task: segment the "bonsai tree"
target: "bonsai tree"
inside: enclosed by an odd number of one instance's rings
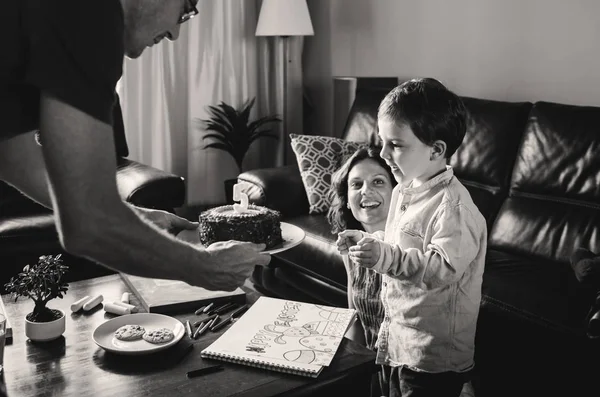
[[[282,121],[277,116],[265,116],[249,123],[250,113],[255,102],[255,97],[244,103],[239,111],[235,109],[231,106],[223,102],[216,106],[208,106],[211,117],[206,120],[199,120],[205,124],[205,129],[212,132],[204,135],[203,140],[210,139],[216,140],[207,144],[202,148],[213,148],[226,151],[234,158],[241,172],[243,160],[252,142],[261,137],[267,137],[277,139],[277,135],[267,128],[263,129],[267,124]]]
[[[48,322],[56,320],[62,316],[60,311],[47,308],[46,305],[49,301],[55,298],[60,298],[62,299],[68,288],[68,284],[62,279],[69,267],[65,265],[64,266],[60,254],[55,256],[50,255],[40,256],[37,264],[32,266],[26,265],[18,275],[11,278],[9,282],[5,284],[6,293],[12,293],[16,301],[19,296],[31,298],[35,305],[33,311],[26,316],[27,320],[34,322]]]

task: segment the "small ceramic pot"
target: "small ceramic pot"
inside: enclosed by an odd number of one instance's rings
[[[49,322],[40,323],[38,322],[32,322],[25,318],[25,334],[30,340],[38,342],[50,341],[59,338],[64,333],[66,324],[66,317],[64,311],[58,309],[62,315],[59,319]]]

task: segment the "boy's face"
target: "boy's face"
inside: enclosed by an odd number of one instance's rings
[[[433,147],[425,144],[418,139],[408,124],[404,123],[399,123],[389,120],[378,120],[379,135],[382,142],[381,156],[389,165],[396,180],[401,184],[406,184],[416,179],[421,182],[428,180],[432,171],[432,160]]]
[[[378,163],[371,159],[364,159],[353,166],[348,175],[348,204],[355,219],[361,223],[367,232],[373,232],[384,229],[390,204],[393,187],[388,172]]]

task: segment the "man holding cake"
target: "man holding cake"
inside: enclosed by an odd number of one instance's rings
[[[6,17],[0,29],[7,41],[0,70],[0,178],[39,203],[53,209],[60,242],[67,252],[102,264],[118,271],[144,277],[182,280],[190,284],[212,290],[233,290],[244,282],[255,266],[268,264],[271,256],[260,253],[267,245],[232,240],[216,242],[207,247],[179,239],[174,236],[183,229],[196,229],[198,225],[165,212],[136,208],[121,200],[115,178],[116,168],[113,129],[118,121],[113,112],[117,102],[114,88],[121,76],[124,57],[137,58],[145,48],[165,39],[176,40],[182,24],[198,13],[196,0],[105,0],[93,3],[93,16],[89,13],[92,2],[77,0],[53,1],[20,0],[8,2],[3,13]]]

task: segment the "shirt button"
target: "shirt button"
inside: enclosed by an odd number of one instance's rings
[[[406,211],[406,205],[402,204],[404,205],[401,205],[401,211]]]

